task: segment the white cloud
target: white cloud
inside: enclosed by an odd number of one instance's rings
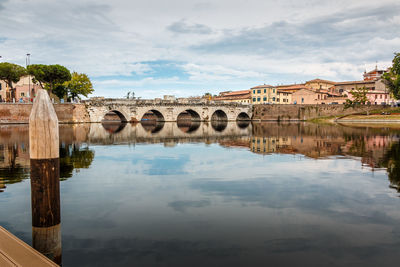
[[[62,64],[73,70],[88,73],[95,81],[96,96],[105,91],[121,95],[126,78],[131,78],[130,85],[140,87],[135,89],[144,91],[152,86],[174,90],[174,83],[184,95],[202,94],[204,90],[211,91],[218,88],[245,89],[262,82],[273,84],[302,81],[316,77],[335,80],[360,79],[364,69],[374,67],[377,60],[379,67],[387,67],[400,44],[400,20],[398,14],[400,7],[396,0],[370,1],[318,1],[314,0],[292,1],[224,0],[208,2],[171,0],[125,1],[86,0],[82,1],[20,0],[6,1],[0,0],[0,54],[3,60],[24,65],[26,53],[31,53],[31,63]],[[160,76],[147,62],[155,61],[179,62],[182,75],[175,73]],[[105,79],[114,81],[114,85],[102,83]],[[185,90],[182,85],[189,85]]]

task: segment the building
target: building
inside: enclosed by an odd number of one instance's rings
[[[221,92],[218,96],[211,98],[215,101],[233,102],[246,104],[250,104],[251,101],[250,96],[250,90],[243,90],[239,91],[235,91]]]
[[[363,75],[364,79],[364,81],[371,81],[379,79],[386,71],[384,70],[378,70],[377,65],[374,70],[367,72],[365,71]]]
[[[6,101],[6,97],[7,87],[6,83],[2,80],[0,80],[0,102],[2,102]]]
[[[337,83],[332,81],[319,79],[317,78],[318,79],[311,80],[306,82],[304,85],[306,87],[313,90],[328,90]]]
[[[42,88],[39,84],[34,84],[32,81],[32,76],[27,75],[22,77],[21,78],[17,83],[13,84],[13,85],[15,89],[15,101],[18,102],[31,102],[36,95],[37,90]],[[3,102],[12,102],[11,90],[7,84],[3,81],[0,81],[0,100]]]
[[[177,98],[173,95],[164,95],[163,98],[165,100],[171,101],[175,101],[176,99]]]
[[[309,81],[303,84],[294,84],[274,86],[268,85],[262,85],[251,88],[251,102],[254,104],[345,104],[347,99],[353,100],[350,92],[355,89],[365,87],[368,91],[367,93],[368,103],[377,105],[394,103],[394,99],[390,97],[388,90],[381,77],[386,71],[376,69],[364,74],[364,80],[354,81],[336,82],[317,78]]]
[[[309,88],[305,88],[307,89],[301,89],[294,93],[292,93],[292,98],[293,104],[317,104],[318,102],[323,103],[325,103],[322,101],[328,99],[328,94],[327,90],[318,90],[318,92]]]
[[[294,93],[295,92],[299,90],[309,88],[304,85],[306,84],[291,84],[289,85],[284,85],[276,86],[276,88],[280,91],[285,91]]]
[[[395,101],[391,96],[386,86],[383,82],[381,78],[373,80],[369,79],[360,81],[337,82],[334,89],[344,95],[347,95],[350,100],[353,100],[352,94],[350,92],[355,89],[364,87],[368,90],[366,95],[369,103],[374,105],[389,104]]]
[[[279,90],[278,88],[277,93],[278,94],[276,104],[292,104],[292,94],[294,93],[288,90]]]
[[[390,104],[395,101],[394,99],[390,97],[390,96],[387,92],[383,91],[368,91],[366,94],[367,99],[367,103],[370,104],[375,105],[379,105]],[[351,93],[349,91],[348,93],[348,97],[350,100],[354,100],[354,99]]]
[[[254,104],[276,104],[278,96],[276,87],[269,85],[260,85],[250,89],[251,93],[251,103]]]

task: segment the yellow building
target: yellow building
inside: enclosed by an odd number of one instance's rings
[[[277,104],[292,104],[292,96],[293,92],[284,90],[277,90],[278,95],[277,98]]]
[[[276,87],[269,85],[259,85],[261,86],[257,86],[250,89],[251,97],[251,103],[254,104],[277,104],[278,93]]]

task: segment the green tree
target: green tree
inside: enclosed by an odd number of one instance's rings
[[[40,83],[41,87],[47,90],[52,93],[54,88],[59,85],[71,80],[71,74],[69,70],[65,67],[57,64],[55,65],[50,65],[34,64],[28,66],[28,73],[34,77],[32,81]]]
[[[395,53],[395,56],[392,62],[393,64],[389,71],[386,73],[382,75],[383,80],[387,87],[388,87],[389,91],[393,96],[396,99],[400,99],[400,53]]]
[[[68,95],[68,90],[66,86],[64,85],[66,84],[58,84],[54,87],[53,91],[53,95],[54,93],[59,99],[63,99],[64,97]]]
[[[368,100],[367,95],[368,89],[364,86],[362,87],[357,87],[354,89],[350,91],[351,96],[352,94],[353,99],[353,103],[360,104],[365,104]]]
[[[0,80],[2,80],[8,85],[11,90],[11,98],[15,100],[15,88],[13,87],[13,83],[17,83],[20,79],[22,76],[26,75],[26,69],[23,67],[16,64],[5,62],[1,63],[0,64]]]
[[[79,98],[80,100],[80,95],[87,97],[90,94],[94,91],[92,84],[89,78],[86,74],[82,73],[73,72],[72,75],[71,80],[66,82],[63,84],[65,87],[68,93],[68,98]]]

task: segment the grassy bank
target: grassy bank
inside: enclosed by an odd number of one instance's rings
[[[326,117],[321,117],[307,120],[307,122],[317,123],[322,124],[329,124],[334,123],[337,117],[338,116],[324,116]]]

